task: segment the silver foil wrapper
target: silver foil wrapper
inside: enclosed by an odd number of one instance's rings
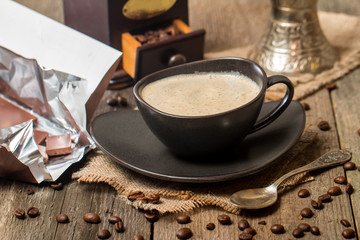
[[[86,130],[86,111],[85,104],[87,99],[84,93],[87,85],[87,80],[69,74],[51,69],[46,69],[38,64],[36,60],[32,59],[27,59],[12,52],[0,46],[0,96],[22,108],[38,118],[35,129],[48,132],[51,135],[58,135],[66,133],[70,133],[72,142],[72,152],[67,155],[49,158],[49,161],[45,164],[42,156],[39,151],[33,135],[33,125],[32,121],[25,122],[5,129],[0,129],[0,177],[15,179],[28,182],[56,181],[63,172],[71,165],[81,160],[86,152],[96,146]]]

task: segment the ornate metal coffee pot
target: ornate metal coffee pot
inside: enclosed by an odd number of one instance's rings
[[[272,0],[272,19],[268,30],[261,40],[249,54],[249,58],[252,59],[270,73],[280,73],[290,75],[300,73],[318,73],[326,69],[331,68],[338,57],[335,50],[329,44],[322,31],[318,20],[317,9],[317,0]]]

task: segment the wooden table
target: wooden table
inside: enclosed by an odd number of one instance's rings
[[[71,179],[71,173],[78,170],[84,163],[74,165],[61,179],[65,184],[64,190],[55,191],[46,184],[35,185],[3,179],[0,180],[0,239],[97,239],[96,234],[99,229],[109,229],[112,233],[111,239],[130,239],[136,234],[141,234],[148,240],[152,239],[157,240],[176,239],[175,234],[177,230],[183,226],[178,224],[175,220],[176,214],[167,214],[162,216],[158,222],[150,223],[144,218],[144,213],[135,209],[119,199],[114,189],[105,184],[93,184],[79,183]],[[305,206],[309,206],[309,198],[302,199],[297,196],[298,189],[306,188],[316,195],[326,192],[329,187],[334,185],[333,180],[336,176],[346,176],[349,182],[353,185],[355,192],[350,196],[343,192],[340,196],[334,197],[332,202],[325,205],[324,209],[317,211],[314,217],[305,221],[311,225],[318,226],[321,232],[321,236],[314,236],[309,233],[302,239],[343,239],[342,232],[344,228],[339,222],[342,218],[349,220],[353,229],[359,234],[360,206],[360,174],[358,170],[346,171],[341,166],[325,171],[315,173],[315,181],[303,184],[283,194],[277,204],[264,210],[253,212],[247,211],[238,216],[230,214],[233,224],[228,226],[218,225],[217,216],[225,213],[222,209],[213,207],[205,207],[196,209],[187,213],[191,216],[192,222],[184,226],[191,228],[195,235],[190,239],[215,239],[224,240],[237,239],[240,233],[237,224],[240,219],[246,218],[257,232],[255,239],[293,239],[292,230],[301,222],[298,218],[300,210]],[[310,104],[311,110],[306,112],[307,122],[316,130],[318,121],[327,120],[331,126],[331,131],[319,131],[317,139],[310,149],[315,155],[319,156],[331,149],[348,148],[353,152],[353,161],[360,167],[360,137],[357,132],[360,127],[360,67],[337,81],[337,89],[330,91],[323,89],[302,101]],[[360,4],[358,0],[337,1],[320,0],[320,10],[334,11],[360,15]],[[134,106],[134,101],[131,95],[131,89],[120,90],[120,92],[108,90],[100,103],[97,114],[112,110],[105,102],[108,97],[120,94],[129,98],[130,106]],[[16,208],[26,209],[31,206],[37,206],[42,214],[36,218],[16,219],[13,213]],[[116,233],[106,219],[113,214],[119,216],[123,219],[126,229],[124,233]],[[84,222],[83,215],[88,212],[97,212],[103,220],[100,224],[88,224]],[[270,226],[275,223],[282,223],[288,232],[281,235],[275,235],[270,232]],[[55,217],[60,213],[66,213],[70,218],[70,224],[57,224]],[[206,230],[205,225],[210,222],[217,223],[214,231]],[[28,188],[34,188],[35,194],[29,196],[25,193]],[[258,225],[259,220],[266,220],[267,226]],[[288,171],[287,166],[279,166],[284,171]]]

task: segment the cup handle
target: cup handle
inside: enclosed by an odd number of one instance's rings
[[[294,94],[294,90],[293,86],[291,82],[287,77],[280,75],[274,75],[268,78],[268,80],[267,89],[271,86],[276,84],[281,83],[285,84],[287,86],[287,90],[284,97],[274,110],[264,117],[256,122],[252,129],[250,130],[249,134],[257,131],[267,126],[268,125],[281,115],[291,102]]]

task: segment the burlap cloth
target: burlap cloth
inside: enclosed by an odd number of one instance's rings
[[[304,149],[314,140],[316,133],[306,130],[296,145],[268,168],[254,175],[224,183],[200,184],[185,184],[153,179],[131,171],[121,166],[99,151],[95,151],[87,157],[87,163],[84,168],[73,174],[73,178],[77,178],[81,182],[105,182],[115,188],[121,198],[129,204],[137,208],[148,210],[157,209],[160,213],[188,211],[201,206],[218,206],[231,213],[239,213],[240,209],[229,203],[229,197],[234,191],[245,188],[266,186],[287,172],[311,161],[313,157]],[[248,0],[240,1],[229,1],[207,0],[189,1],[189,12],[190,24],[193,29],[206,28],[206,58],[232,56],[246,57],[248,52],[264,30],[270,16],[270,1],[266,0],[252,1]],[[307,74],[291,79],[295,86],[295,99],[300,99],[316,91],[326,84],[336,80],[360,64],[360,18],[341,14],[320,12],[319,17],[323,31],[331,44],[339,51],[340,59],[333,68],[316,75]],[[154,194],[160,194],[161,200],[160,204],[145,203],[141,201],[130,202],[126,197],[131,191],[142,191],[145,195]],[[284,189],[314,179],[306,174],[300,174],[282,184]],[[282,89],[272,87],[268,98],[277,99],[283,95]],[[244,4],[233,9],[229,4]],[[241,8],[241,12],[231,12]],[[225,10],[229,14],[224,14]]]

